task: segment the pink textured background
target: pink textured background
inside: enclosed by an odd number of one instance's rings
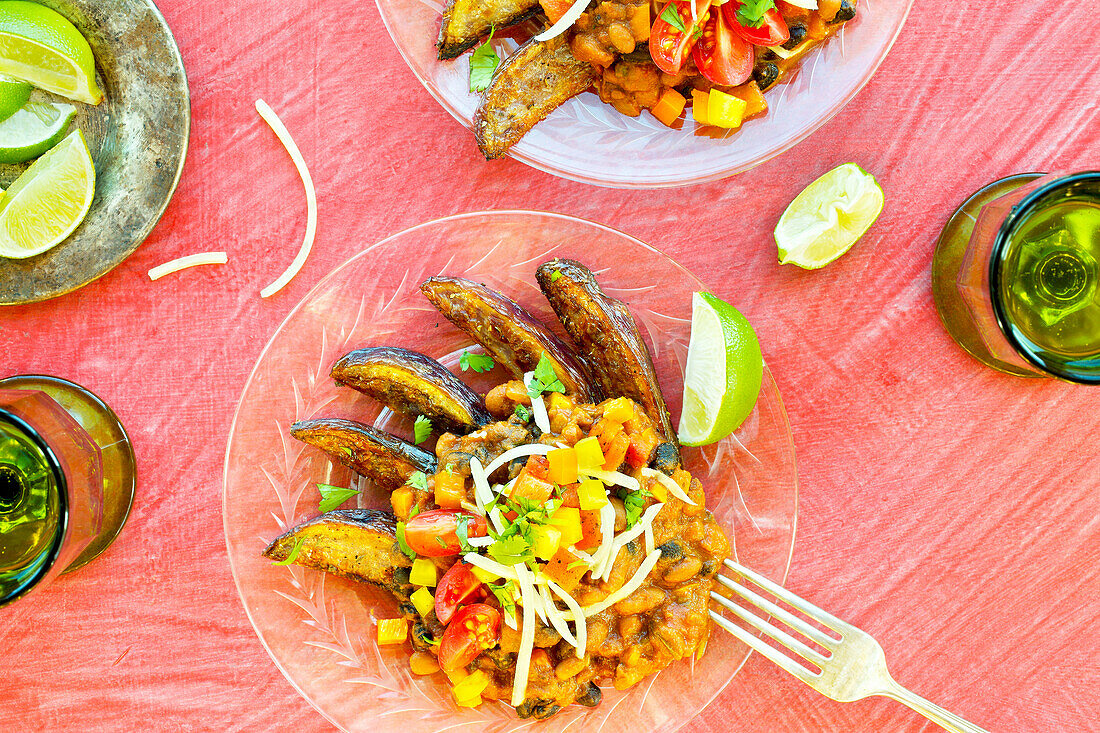
[[[917,2],[897,45],[869,86],[832,122],[792,151],[740,177],[691,189],[642,194],[584,187],[512,163],[484,164],[467,134],[421,89],[388,40],[373,4],[362,0],[306,0],[299,2],[160,0],[187,64],[194,99],[191,149],[179,191],[160,226],[134,256],[96,284],[48,303],[0,310],[0,373],[47,372],[86,384],[114,406],[135,439],[140,472],[137,504],[120,541],[97,562],[0,615],[0,730],[331,730],[272,665],[248,623],[229,575],[220,514],[222,458],[232,412],[250,369],[276,325],[319,278],[366,245],[412,224],[451,213],[488,208],[546,208],[616,226],[671,253],[751,318],[788,405],[801,467],[801,518],[788,587],[878,636],[899,682],[994,731],[1087,731],[1100,721],[1100,512],[1097,389],[1011,378],[980,367],[954,346],[939,324],[929,292],[932,244],[948,213],[966,194],[1000,175],[1025,170],[1100,167],[1100,64],[1090,3]],[[694,731],[919,731],[933,728],[902,706],[879,698],[843,706],[818,696],[755,656],[720,699],[689,727]],[[887,207],[878,224],[850,254],[822,272],[777,267],[769,231],[788,200],[822,171],[852,159],[874,173],[886,189]],[[292,259],[304,225],[304,201],[292,164],[252,109],[257,96],[271,102],[296,137],[318,183],[320,222],[315,253],[290,288],[267,302],[256,293]],[[227,249],[231,263],[149,283],[147,269],[184,253]]]

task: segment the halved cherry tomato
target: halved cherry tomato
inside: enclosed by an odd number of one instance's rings
[[[723,13],[728,24],[735,33],[750,44],[769,47],[782,45],[790,39],[789,27],[778,10],[773,8],[765,13],[761,25],[757,27],[744,26],[737,18],[737,12],[742,3],[737,0],[729,0],[723,7]]]
[[[485,596],[483,584],[474,574],[470,564],[463,562],[457,562],[445,573],[437,585],[435,595],[435,612],[440,622],[446,624],[452,619],[460,604],[483,600]]]
[[[420,513],[407,522],[405,528],[405,539],[410,548],[418,554],[429,557],[457,555],[462,549],[457,533],[459,518],[466,516],[467,538],[486,536],[487,528],[485,517],[461,510],[437,509]]]
[[[652,61],[663,71],[672,75],[678,74],[696,41],[695,34],[695,25],[692,20],[691,2],[683,0],[671,0],[662,10],[652,27],[649,45]],[[681,31],[666,19],[670,7],[674,9],[685,29]],[[698,0],[695,7],[698,17],[702,18],[709,7],[709,0]]]
[[[693,58],[701,74],[715,84],[725,86],[737,86],[748,80],[752,74],[755,60],[752,47],[732,31],[723,12],[715,12],[710,13],[703,30],[703,34],[693,49]]]
[[[498,610],[486,604],[474,604],[465,606],[456,613],[444,633],[436,656],[443,671],[453,671],[463,668],[475,659],[481,652],[498,644],[501,636],[501,617]]]

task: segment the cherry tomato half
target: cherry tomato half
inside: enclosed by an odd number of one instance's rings
[[[671,75],[678,74],[696,41],[694,34],[695,26],[692,21],[691,3],[683,0],[671,0],[662,10],[652,27],[649,45],[652,60],[661,70]],[[673,8],[685,29],[681,31],[666,19],[666,15],[670,13],[669,8]],[[699,17],[703,16],[709,6],[708,0],[700,0],[696,6]]]
[[[498,610],[485,604],[474,604],[465,606],[456,613],[444,633],[437,654],[439,665],[446,671],[453,671],[463,668],[475,659],[483,650],[491,648],[499,643],[501,636],[501,617]]]
[[[752,75],[754,64],[754,53],[751,45],[735,34],[727,22],[723,12],[711,12],[704,27],[702,36],[696,44],[692,52],[695,63],[702,75],[715,84],[723,86],[737,86],[748,80]]]
[[[487,527],[485,518],[467,511],[446,509],[437,509],[420,513],[407,522],[405,528],[405,539],[409,547],[418,554],[430,557],[455,555],[460,553],[462,548],[457,533],[459,518],[466,516],[467,538],[486,536]]]
[[[774,8],[766,12],[761,25],[757,27],[744,26],[737,18],[737,12],[742,4],[736,0],[729,0],[723,7],[723,13],[727,22],[732,30],[743,39],[753,45],[772,47],[782,45],[790,39],[789,27],[778,10]]]
[[[436,587],[435,598],[435,609],[436,615],[441,623],[447,624],[455,614],[460,604],[483,600],[485,596],[482,582],[473,574],[471,564],[463,562],[457,562],[443,576]]]

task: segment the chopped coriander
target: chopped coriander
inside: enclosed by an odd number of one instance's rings
[[[571,570],[575,569],[579,567],[589,567],[589,562],[583,559],[579,559],[567,565],[567,570]]]
[[[296,541],[291,551],[285,559],[281,561],[273,561],[273,565],[284,566],[290,565],[295,562],[300,552],[304,539],[300,537]]]
[[[340,446],[340,451],[350,458],[354,458],[354,451],[350,447],[346,446]]]
[[[418,515],[421,511],[421,507],[415,503],[410,509],[408,516],[408,519],[411,519]]]
[[[409,477],[406,482],[406,485],[410,485],[422,491],[428,491],[427,476],[424,472],[418,471],[414,471]]]
[[[414,422],[414,444],[420,444],[430,437],[432,430],[432,423],[430,419],[423,415],[419,415]]]
[[[469,543],[468,530],[469,524],[473,518],[468,515],[459,515],[456,520],[456,534],[459,540],[462,552],[471,552],[475,550]]]
[[[682,33],[686,32],[686,27],[678,12],[677,8],[674,3],[669,3],[659,17],[673,27]]]
[[[398,522],[397,524],[395,533],[399,548],[402,552],[411,559],[416,559],[416,554],[407,543],[405,535],[405,522]]]
[[[562,277],[562,273],[559,271],[555,271],[551,274],[550,281],[555,282]]]
[[[537,399],[543,392],[552,392],[565,393],[565,387],[556,374],[552,362],[544,351],[533,373],[528,388],[528,393],[532,400]]]
[[[488,550],[490,555],[498,562],[509,567],[525,562],[533,557],[530,544],[519,534],[501,539],[489,546]]]
[[[489,86],[500,60],[490,44],[496,28],[492,27],[489,36],[484,43],[475,49],[470,59],[469,87],[471,92],[482,92]]]
[[[441,640],[436,639],[433,637],[422,636],[420,639],[422,642],[430,646],[438,646],[441,644]]]
[[[485,584],[496,598],[505,612],[514,615],[516,610],[515,595],[515,584],[511,579],[498,586],[491,583]]]
[[[520,420],[524,422],[528,422],[531,417],[530,412],[526,406],[522,404],[517,404],[515,407],[515,414]]]
[[[350,498],[361,493],[358,490],[319,483],[317,486],[321,495],[321,499],[318,510],[322,513],[326,513],[334,510]]]
[[[743,26],[755,28],[761,27],[764,23],[765,15],[771,10],[777,9],[774,0],[743,0],[736,13],[736,19]]]
[[[643,489],[638,491],[626,491],[620,492],[620,496],[624,504],[627,522],[627,527],[630,528],[637,524],[641,517],[645,506],[645,501],[650,495],[648,491]]]
[[[483,373],[492,369],[496,365],[493,359],[490,355],[484,354],[472,354],[468,351],[464,350],[460,358],[460,367],[463,372],[472,369],[477,373]]]

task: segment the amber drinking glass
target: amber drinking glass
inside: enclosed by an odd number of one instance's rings
[[[951,218],[941,235],[933,261],[932,282],[937,308],[948,332],[965,350],[987,365],[1004,372],[1025,377],[1054,377],[1081,384],[1100,384],[1100,171],[1069,174],[1022,174],[994,182],[973,195]]]
[[[0,608],[47,584],[59,574],[80,568],[109,546],[123,526],[132,503],[134,488],[134,457],[130,442],[118,418],[99,398],[76,384],[52,377],[21,376],[0,380]]]

